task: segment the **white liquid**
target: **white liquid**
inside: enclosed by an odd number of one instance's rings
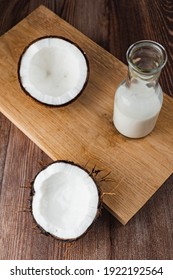
[[[150,133],[154,129],[162,104],[162,91],[159,85],[157,94],[152,87],[150,89],[144,82],[142,83],[133,84],[129,90],[125,85],[121,85],[118,89],[115,96],[114,107],[113,121],[115,126],[120,133],[128,137],[133,138],[138,138],[143,137]]]

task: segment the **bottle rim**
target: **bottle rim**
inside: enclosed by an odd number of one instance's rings
[[[151,75],[160,72],[165,65],[167,61],[167,53],[164,47],[159,43],[154,41],[148,40],[142,40],[136,42],[129,47],[126,53],[126,55],[127,61],[130,67],[137,72],[144,75]],[[150,47],[154,49],[159,53],[161,54],[162,58],[158,65],[150,69],[141,68],[136,65],[133,61],[132,56],[132,54],[143,47]]]

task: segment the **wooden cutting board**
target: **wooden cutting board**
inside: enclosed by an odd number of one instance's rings
[[[106,207],[121,223],[126,224],[131,218],[146,202],[170,175],[173,171],[173,99],[164,94],[164,105],[155,129],[150,135],[143,139],[134,140],[126,138],[119,134],[114,127],[112,121],[114,93],[118,85],[126,75],[128,69],[125,65],[66,22],[43,6],[40,7],[0,38],[0,111],[8,118],[44,151],[54,160],[61,159],[71,160],[85,167],[92,172],[103,193],[103,200]],[[23,50],[32,40],[45,35],[56,35],[65,37],[76,43],[85,51],[89,61],[90,69],[90,75],[88,84],[81,96],[73,103],[65,107],[59,108],[51,108],[39,103],[28,96],[21,90],[17,77],[18,60]]]

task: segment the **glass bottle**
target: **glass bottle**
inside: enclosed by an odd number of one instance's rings
[[[131,138],[140,138],[146,136],[154,129],[163,101],[163,93],[158,81],[162,69],[166,63],[167,59],[167,55],[163,46],[156,42],[147,40],[143,40],[131,45],[127,51],[128,71],[128,76],[119,86],[115,94],[114,105],[113,122],[117,130],[124,135]]]

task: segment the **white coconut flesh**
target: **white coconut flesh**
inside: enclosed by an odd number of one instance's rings
[[[34,98],[43,103],[51,105],[62,105],[67,103],[76,98],[83,88],[87,80],[88,72],[88,65],[84,54],[76,45],[64,39],[56,37],[46,37],[38,40],[33,43],[26,49],[21,58],[19,66],[19,77],[22,87]]]
[[[34,218],[39,225],[47,232],[58,238],[66,240],[71,239],[75,239],[81,236],[93,222],[97,216],[99,201],[98,189],[95,182],[87,172],[78,166],[67,162],[55,162],[42,171],[37,175],[33,185],[34,190],[34,194],[32,202],[32,211]]]

